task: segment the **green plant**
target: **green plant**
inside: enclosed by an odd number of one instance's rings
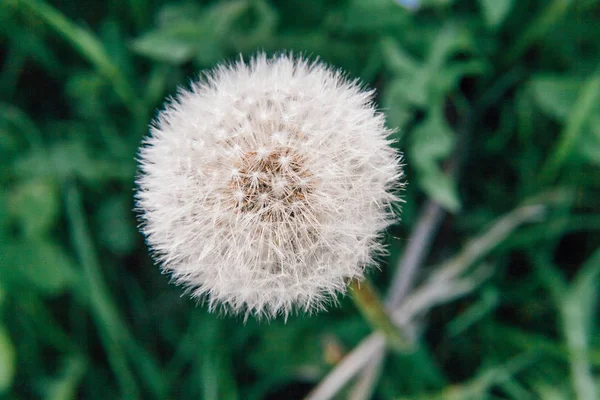
[[[600,29],[598,0],[421,0],[419,9],[407,10],[394,0],[294,0],[180,1],[146,0],[72,1],[4,0],[0,7],[0,395],[10,399],[198,398],[225,399],[301,398],[319,387],[358,397],[373,392],[377,399],[432,398],[595,399],[598,395],[600,356],[597,314],[598,247],[600,235]],[[132,209],[137,149],[163,99],[199,72],[223,60],[255,53],[258,48],[272,53],[283,48],[318,57],[377,88],[378,101],[406,158],[408,181],[401,222],[388,230],[385,240],[390,252],[371,279],[382,293],[390,287],[388,307],[403,310],[399,319],[416,345],[411,353],[380,352],[347,380],[342,356],[352,351],[372,330],[345,298],[329,312],[312,317],[298,316],[267,324],[213,316],[180,294],[149,258]],[[332,371],[337,385],[329,386],[323,379]]]

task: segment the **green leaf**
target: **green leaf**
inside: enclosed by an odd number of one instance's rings
[[[100,110],[104,108],[105,94],[108,87],[105,81],[101,76],[94,72],[86,71],[78,73],[73,73],[69,78],[66,84],[66,92],[70,98],[74,109],[81,115],[87,117],[93,117],[98,115]]]
[[[397,74],[414,74],[419,68],[417,61],[391,37],[384,37],[380,43],[380,48],[386,64],[390,70]]]
[[[201,51],[208,51],[213,57],[217,57],[219,53],[219,48],[217,40],[211,33],[208,27],[199,22],[189,22],[184,24],[160,29],[146,34],[133,41],[132,48],[136,53],[155,60],[169,62],[175,64],[182,64],[192,59],[194,55]]]
[[[595,115],[590,116],[590,120],[583,132],[582,132],[580,140],[578,142],[577,152],[585,159],[596,164],[600,164],[600,113]]]
[[[443,391],[436,393],[430,393],[411,398],[414,400],[419,399],[426,400],[450,400],[483,399],[490,398],[486,395],[494,386],[510,380],[515,374],[529,366],[535,361],[535,356],[531,353],[523,353],[512,358],[503,364],[481,368],[469,381],[448,386]],[[405,397],[399,397],[403,400],[409,400]]]
[[[8,191],[2,190],[5,189],[0,187],[0,242],[1,244],[5,237],[12,235],[10,223],[10,217],[8,209]]]
[[[454,134],[447,125],[440,112],[433,111],[424,122],[417,127],[412,134],[412,140],[410,144],[412,163],[423,168],[429,168],[431,164],[450,155],[453,148],[455,139]]]
[[[5,393],[10,387],[14,377],[16,365],[16,357],[15,350],[8,332],[4,327],[0,325],[0,394]]]
[[[345,8],[339,13],[332,13],[328,21],[330,26],[328,28],[332,31],[344,31],[350,33],[363,33],[370,34],[375,31],[382,32],[399,31],[409,22],[410,12],[398,4],[393,0],[372,0],[368,2],[360,0],[354,0]]]
[[[6,297],[6,291],[2,285],[2,283],[0,280],[0,313],[4,305]]]
[[[485,316],[491,313],[500,304],[500,295],[498,290],[492,286],[488,288],[484,289],[480,299],[459,315],[446,326],[446,330],[451,338],[452,337],[457,336],[479,321]]]
[[[434,200],[447,210],[454,213],[459,212],[461,205],[456,184],[450,177],[438,169],[429,169],[418,175],[419,183],[422,189]]]
[[[436,75],[435,83],[440,87],[441,92],[445,93],[454,90],[458,85],[463,77],[468,76],[482,75],[488,71],[488,68],[486,64],[478,60],[472,60],[465,62],[457,62],[449,64]]]
[[[407,92],[408,93],[406,85],[407,81],[403,79],[396,79],[388,84],[388,86],[383,95],[382,104],[386,112],[388,123],[391,127],[402,129],[413,117],[414,111],[414,103],[409,100],[415,100],[415,97],[407,98]]]
[[[265,0],[255,0],[249,4],[248,10],[244,10],[244,13],[237,18],[235,23],[232,22],[231,33],[227,35],[227,41],[235,51],[244,53],[251,52],[255,52],[257,48],[263,48],[270,39],[278,35],[273,35],[278,23],[279,17],[275,9]]]
[[[460,202],[455,182],[442,171],[438,163],[450,155],[454,146],[455,139],[454,134],[447,125],[440,111],[433,111],[412,133],[407,151],[409,163],[414,166],[417,171],[418,183],[429,196],[449,211],[455,212],[460,209]]]
[[[13,286],[18,286],[37,290],[43,294],[50,295],[56,295],[61,293],[75,281],[76,277],[75,269],[71,260],[61,248],[50,242],[41,240],[33,241],[16,241],[1,243],[0,248],[0,281],[7,282],[7,289]]]
[[[598,282],[600,277],[600,250],[597,250],[585,263],[575,278],[564,298],[561,305],[561,309],[563,317],[563,329],[569,350],[571,362],[571,376],[576,394],[579,399],[597,399],[596,386],[589,358],[589,348],[592,341],[592,330],[594,326],[599,286]]]
[[[8,130],[3,127],[0,127],[0,160],[0,164],[3,164],[10,159],[9,157],[13,155],[17,152],[18,146],[18,141],[16,137]]]
[[[129,109],[135,113],[140,113],[141,104],[130,82],[123,73],[117,64],[108,55],[105,48],[102,43],[92,32],[85,28],[81,27],[74,23],[58,10],[45,2],[30,0],[19,0],[18,4],[29,14],[37,16],[56,32],[61,37],[68,42],[102,74],[113,85],[115,92]]]
[[[458,53],[472,52],[476,47],[475,41],[471,32],[452,23],[448,23],[441,29],[432,42],[427,54],[426,67],[432,75],[432,78],[435,78],[435,74],[442,70],[445,66],[451,63],[452,57]]]
[[[89,149],[82,140],[75,138],[71,140],[55,142],[53,146],[28,152],[15,161],[13,169],[18,176],[28,178],[48,178],[60,181],[74,177],[80,177],[91,184],[111,179],[120,179],[132,181],[135,171],[135,165],[133,157],[129,160],[122,162],[92,158]]]
[[[250,4],[246,1],[234,1],[216,4],[200,15],[193,13],[186,19],[177,13],[175,17],[167,18],[168,24],[135,40],[131,45],[134,51],[151,59],[179,64],[189,61],[194,58],[204,65],[211,65],[226,55],[224,45],[230,37],[235,21],[248,11]]]
[[[129,199],[123,196],[115,196],[102,203],[98,211],[97,217],[98,233],[100,237],[101,243],[115,254],[127,254],[133,249],[138,234],[134,224],[134,219],[132,209]]]
[[[44,390],[45,394],[44,400],[65,400],[77,398],[77,389],[82,377],[86,370],[87,366],[84,360],[80,355],[70,355],[64,359],[64,364],[60,370],[60,374],[44,385],[45,386]]]
[[[393,94],[397,97],[403,97],[410,104],[419,108],[426,108],[429,103],[431,83],[428,73],[423,70],[419,70],[415,74],[397,79],[393,81],[389,90]]]
[[[570,113],[577,99],[579,91],[583,82],[582,78],[554,75],[537,75],[530,81],[529,86],[534,100],[542,112],[559,121],[564,121]]]
[[[201,18],[204,11],[200,4],[191,2],[176,2],[171,3],[166,3],[157,13],[158,27],[174,26],[183,23],[189,22],[191,20],[197,20]]]
[[[571,285],[566,301],[572,302],[577,305],[585,327],[588,332],[593,325],[591,322],[595,317],[594,307],[596,306],[596,299],[598,296],[600,288],[599,284],[600,272],[600,250],[597,250],[585,263],[581,268]]]
[[[478,0],[483,13],[485,20],[489,27],[495,28],[501,25],[510,12],[514,5],[514,0]]]
[[[18,142],[17,138],[21,136],[25,138],[30,146],[40,146],[42,134],[35,124],[27,114],[17,107],[6,103],[0,103],[0,132],[4,135],[15,135],[12,139],[6,139],[11,141],[7,144],[17,146]],[[3,151],[10,148],[0,146]]]
[[[285,49],[303,53],[309,56],[317,55],[324,61],[331,64],[342,67],[346,72],[350,73],[354,76],[360,74],[364,62],[362,53],[360,54],[362,48],[343,40],[332,37],[328,37],[326,33],[319,30],[305,33],[281,34],[273,37],[264,43],[264,50],[270,52],[276,52]]]
[[[549,182],[553,180],[556,176],[565,162],[572,156],[573,150],[577,150],[577,145],[581,140],[584,133],[593,115],[597,114],[599,109],[600,87],[600,64],[598,64],[596,71],[586,79],[578,93],[576,101],[571,112],[566,120],[558,141],[542,168],[541,175],[543,181]]]
[[[18,220],[24,235],[29,238],[42,236],[50,230],[56,221],[60,208],[58,192],[58,188],[53,182],[36,179],[20,183],[10,192],[8,201],[9,211],[10,215]]]
[[[13,16],[8,18],[0,18],[0,32],[5,33],[10,40],[10,46],[24,56],[29,57],[33,59],[51,73],[59,73],[61,66],[55,54],[56,49],[52,46],[47,46],[44,40],[43,36],[39,35],[29,24],[24,24]]]
[[[452,5],[456,0],[420,0],[421,2],[421,7],[424,8],[446,8]]]
[[[263,331],[260,340],[248,355],[248,361],[255,371],[271,380],[282,380],[289,379],[289,375],[304,365],[313,365],[321,368],[324,362],[324,358],[318,346],[314,345],[309,338],[310,322],[303,320],[301,321],[295,321],[295,329],[291,330],[287,325],[279,324],[273,325]],[[273,370],[273,365],[277,365],[279,367]],[[341,322],[347,325],[348,321]]]
[[[459,81],[463,76],[481,74],[487,71],[487,64],[477,59],[470,59],[458,62],[452,59],[457,52],[471,52],[475,47],[474,40],[467,30],[461,29],[449,24],[442,29],[429,48],[426,59],[422,62],[415,61],[410,54],[391,38],[385,38],[379,43],[385,64],[395,76],[386,90],[385,101],[389,104],[397,104],[406,103],[421,109],[429,108],[439,102],[458,86]]]
[[[548,400],[572,400],[571,396],[568,391],[561,387],[557,387],[556,385],[552,385],[547,383],[535,383],[533,385],[538,395],[537,398]]]

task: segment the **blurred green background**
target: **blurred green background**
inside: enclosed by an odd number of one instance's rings
[[[599,0],[247,0],[223,1],[147,0],[2,0],[0,12],[0,399],[291,399],[304,397],[371,330],[346,297],[327,313],[263,323],[213,315],[182,294],[151,261],[132,210],[137,148],[166,96],[218,62],[258,51],[294,50],[324,60],[377,89],[379,102],[406,158],[408,184],[401,221],[386,233],[390,254],[370,276],[384,295],[426,201],[433,201],[447,212],[417,277],[417,284],[437,269],[433,266],[460,252],[505,213],[532,200],[549,204],[543,220],[520,227],[483,256],[493,274],[463,298],[437,305],[420,323],[416,354],[389,354],[374,385],[373,399],[597,399],[600,392],[600,345],[597,298],[600,269],[600,13]]]

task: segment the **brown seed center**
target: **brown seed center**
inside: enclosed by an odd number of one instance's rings
[[[286,145],[268,149],[261,148],[243,153],[234,166],[229,184],[234,200],[234,208],[236,212],[255,213],[263,220],[275,222],[292,217],[302,208],[306,205],[307,197],[313,190],[314,185],[313,178],[306,165],[306,160]]]

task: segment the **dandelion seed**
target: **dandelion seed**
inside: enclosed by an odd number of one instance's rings
[[[396,194],[401,185],[400,154],[391,147],[383,116],[372,103],[373,92],[364,90],[357,81],[348,81],[341,73],[322,64],[289,55],[281,55],[269,58],[260,53],[247,64],[241,61],[231,65],[217,67],[171,101],[158,116],[140,151],[137,206],[141,213],[143,232],[158,264],[195,297],[206,300],[210,309],[271,318],[298,310],[319,311],[346,290],[347,280],[361,278],[375,256],[383,252],[378,236],[393,220],[391,207],[399,201]],[[193,146],[180,146],[181,140],[192,140]]]

